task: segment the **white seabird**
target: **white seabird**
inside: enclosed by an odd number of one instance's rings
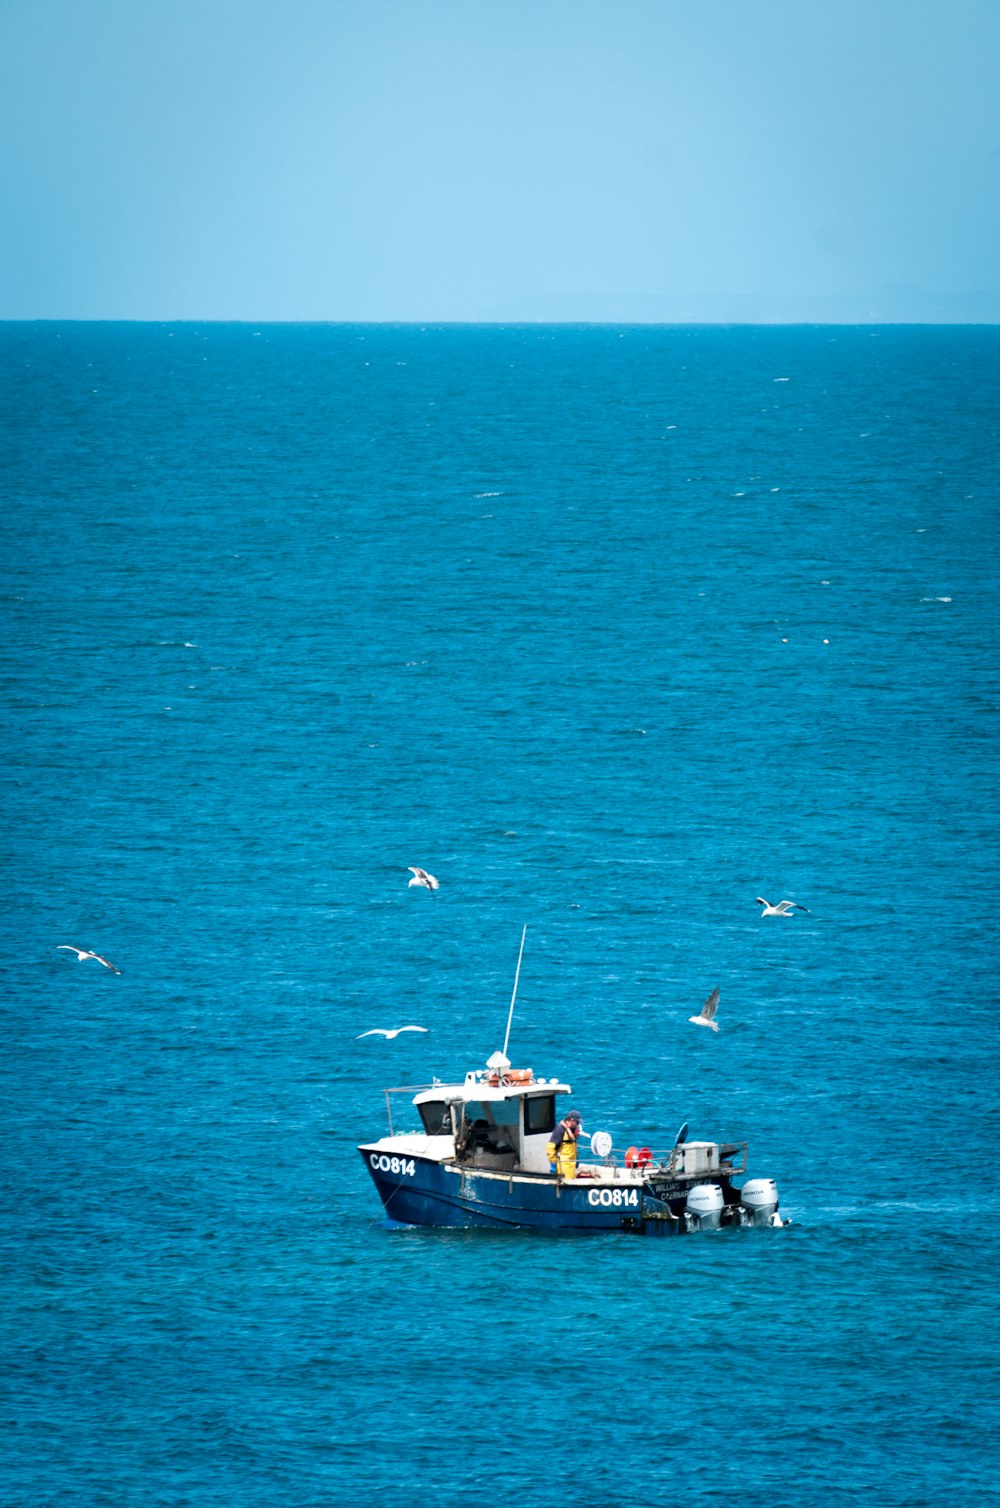
[[[93,951],[89,950],[82,950],[72,945],[57,945],[57,950],[75,951],[80,962],[91,957],[108,969],[116,974],[122,973],[110,961]]]
[[[437,879],[422,868],[415,866],[407,866],[415,877],[408,882],[409,887],[417,886],[432,890],[439,889],[439,883]]]
[[[765,908],[760,912],[761,917],[770,916],[781,916],[786,917],[791,916],[793,910],[799,910],[808,913],[810,909],[786,899],[781,901],[773,906],[763,898],[757,897],[755,903]]]
[[[714,1018],[720,999],[720,992],[717,986],[704,1003],[700,1014],[688,1018],[689,1022],[707,1027],[716,1032],[719,1030]]]
[[[392,1040],[402,1032],[412,1031],[427,1032],[429,1029],[414,1025],[409,1025],[393,1029],[372,1029],[364,1033],[358,1035],[357,1040],[370,1035],[382,1035],[388,1040]]]

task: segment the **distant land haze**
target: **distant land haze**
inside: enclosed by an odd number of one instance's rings
[[[250,298],[244,307],[231,307],[225,314],[211,313],[197,302],[190,307],[166,306],[150,312],[129,311],[81,314],[32,312],[9,318],[10,323],[37,321],[187,323],[460,325],[537,323],[554,325],[565,324],[832,325],[991,325],[1000,323],[1000,289],[939,293],[892,283],[865,293],[790,294],[716,293],[630,293],[622,290],[528,291],[458,311],[430,300],[425,308],[372,306],[355,311],[319,303],[307,309],[294,300],[285,307],[262,309]]]
[[[481,318],[489,321],[616,323],[861,324],[992,324],[1000,322],[1000,289],[944,293],[935,293],[902,284],[888,284],[868,292],[806,295],[734,293],[661,294],[590,290],[575,292],[527,293],[486,308]]]

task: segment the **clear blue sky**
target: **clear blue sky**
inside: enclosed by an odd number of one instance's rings
[[[0,106],[5,230],[0,238],[0,318],[383,320],[769,318],[1000,318],[1000,0],[260,0],[0,0]]]

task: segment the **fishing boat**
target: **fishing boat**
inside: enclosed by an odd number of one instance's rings
[[[770,1177],[735,1183],[747,1168],[747,1143],[688,1139],[688,1125],[681,1126],[672,1147],[659,1151],[636,1144],[616,1153],[611,1134],[600,1130],[589,1139],[589,1157],[577,1158],[568,1177],[550,1160],[552,1139],[561,1118],[560,1102],[573,1093],[571,1085],[556,1078],[536,1076],[531,1068],[513,1068],[507,1056],[513,1001],[503,1050],[493,1054],[483,1068],[470,1070],[461,1082],[402,1086],[385,1090],[389,1134],[358,1146],[388,1217],[396,1223],[445,1227],[523,1227],[565,1232],[612,1231],[650,1235],[682,1234],[737,1225],[778,1226],[789,1223],[780,1217],[778,1189]],[[418,1129],[395,1130],[391,1096],[408,1094],[419,1121]]]

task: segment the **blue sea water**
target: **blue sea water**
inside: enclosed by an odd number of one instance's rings
[[[449,327],[28,324],[0,326],[3,443],[5,804],[3,1278],[4,1508],[311,1508],[357,1500],[599,1508],[608,1504],[976,1505],[996,1500],[997,1006],[994,965],[999,330],[992,328]],[[355,1147],[385,1129],[383,1087],[463,1074],[501,1046],[522,924],[529,926],[511,1041],[513,1061],[568,1078],[589,1129],[668,1146],[683,1119],[694,1136],[750,1140],[750,1172],[776,1177],[792,1227],[663,1241],[390,1228]],[[722,989],[718,1037],[686,1024],[715,983]],[[808,905],[790,921],[761,921],[756,895]],[[69,942],[107,955],[121,977],[56,948]],[[358,1033],[413,1022],[429,1029],[387,1042]],[[411,863],[440,877],[437,894],[407,888]]]

